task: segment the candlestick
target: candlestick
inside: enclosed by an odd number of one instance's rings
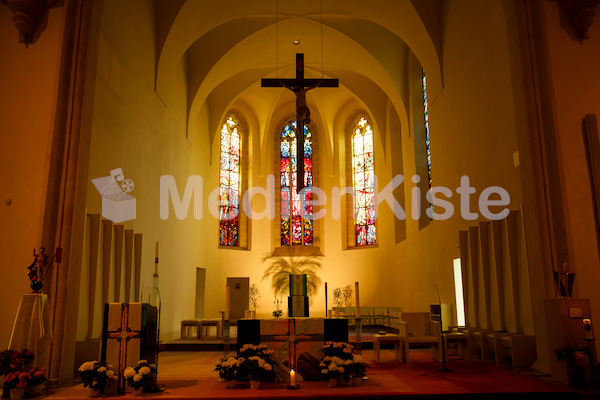
[[[359,293],[359,283],[357,282],[355,282],[355,296],[356,314],[356,318],[360,318],[360,312]]]
[[[230,318],[230,287],[229,283],[226,283],[226,301],[225,316],[225,320],[229,320]]]
[[[328,318],[332,318],[333,316],[332,310],[327,310],[327,316]]]
[[[256,310],[251,310],[251,317],[252,319],[256,319]]]
[[[292,369],[290,372],[290,386],[294,386],[296,385],[295,376],[296,374],[294,370]]]
[[[245,310],[245,319],[249,319],[250,317],[250,310]]]
[[[156,246],[155,257],[158,258],[159,252],[159,243],[160,242],[156,241]]]

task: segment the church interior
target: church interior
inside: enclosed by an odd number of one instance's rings
[[[331,321],[344,320],[343,337],[372,360],[374,374],[383,372],[375,359],[387,333],[402,338],[381,350],[388,359],[402,350],[404,360],[393,361],[399,378],[413,356],[435,364],[448,354],[425,353],[416,342],[415,326],[424,325],[437,346],[467,365],[491,365],[544,377],[562,391],[576,385],[568,360],[556,359],[562,348],[585,353],[586,389],[600,389],[600,371],[593,327],[600,324],[600,139],[595,115],[600,114],[600,26],[597,0],[375,0],[260,0],[256,1],[154,0],[2,0],[0,6],[1,89],[0,94],[0,225],[1,349],[33,342],[50,382],[65,383],[77,378],[81,362],[103,358],[113,333],[123,356],[131,327],[108,328],[114,318],[154,315],[156,350],[175,380],[177,363],[168,350],[182,342],[203,344],[202,335],[215,338],[205,350],[215,362],[258,328],[257,345],[270,321],[319,320],[321,339],[341,329]],[[207,392],[198,398],[224,395]]]

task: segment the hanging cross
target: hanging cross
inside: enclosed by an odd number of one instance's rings
[[[296,97],[296,110],[297,166],[297,190],[299,191],[307,186],[304,179],[304,126],[310,123],[310,112],[307,106],[306,99],[306,92],[317,87],[338,87],[339,83],[338,79],[304,79],[304,54],[296,53],[296,79],[271,79],[263,78],[261,81],[261,87],[283,87],[293,91]]]

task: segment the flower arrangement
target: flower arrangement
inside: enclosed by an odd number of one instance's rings
[[[238,374],[238,380],[244,381],[248,380],[263,381],[273,381],[275,378],[275,373],[273,369],[273,365],[275,362],[274,356],[274,351],[270,349],[264,344],[255,345],[251,344],[244,344],[238,351],[238,356],[244,359]]]
[[[350,364],[346,364],[346,369],[350,375],[354,377],[358,377],[362,378],[362,377],[366,376],[366,371],[370,363],[363,358],[360,354],[354,354]]]
[[[84,387],[88,387],[101,393],[102,393],[114,383],[118,378],[114,371],[112,369],[112,365],[108,364],[104,364],[97,361],[89,361],[83,363],[79,368],[81,381]]]
[[[588,370],[590,353],[587,347],[568,346],[555,349],[554,352],[558,361],[566,361],[569,372],[569,381],[572,386],[584,388],[588,386]]]
[[[127,380],[128,384],[135,389],[146,386],[149,382],[152,374],[156,373],[156,364],[150,364],[145,360],[139,360],[137,367],[129,367],[125,369],[123,373],[123,377]]]
[[[322,368],[321,373],[327,379],[332,379],[346,375],[349,376],[345,368],[346,362],[352,360],[344,360],[336,356],[326,356],[321,360],[320,367]]]
[[[26,372],[10,372],[5,378],[4,387],[8,389],[24,389],[30,384],[31,376]]]
[[[37,368],[37,367],[32,369],[27,373],[29,374],[31,378],[29,384],[30,386],[34,386],[42,384],[47,380],[46,373],[47,373],[46,369],[42,368]]]
[[[356,353],[353,346],[345,342],[326,342],[321,350],[324,355],[319,366],[321,367],[321,374],[327,379],[342,377],[347,380],[351,377],[362,377],[366,375],[366,371],[369,363],[360,355]]]
[[[220,378],[224,380],[229,381],[237,380],[241,367],[245,361],[245,358],[231,356],[226,359],[222,359],[221,362],[216,365],[215,371],[218,371]]]
[[[27,366],[25,365],[32,362],[35,358],[35,354],[27,349],[22,349],[24,350],[20,352],[15,350],[6,349],[0,353],[0,375],[7,375],[12,372],[25,372],[21,370]]]

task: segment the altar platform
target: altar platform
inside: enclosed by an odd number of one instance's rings
[[[192,338],[184,339],[178,339],[160,344],[160,351],[224,351],[224,339],[218,338],[213,329],[212,335],[201,339]],[[364,327],[361,336],[363,349],[373,349],[373,336],[382,330],[390,334],[397,334],[399,331],[383,326]],[[237,327],[231,327],[230,343],[231,349],[234,349],[237,343]],[[356,345],[356,335],[353,326],[348,329],[348,337],[351,344]]]
[[[440,363],[431,359],[431,353],[425,350],[412,350],[411,356],[412,362],[406,365],[393,360],[395,354],[390,350],[382,350],[382,363],[371,363],[367,380],[359,387],[328,388],[326,382],[299,382],[300,390],[286,390],[283,382],[263,383],[259,390],[250,390],[247,383],[238,389],[227,389],[224,382],[219,382],[214,367],[222,356],[222,352],[163,352],[159,354],[159,368],[158,385],[165,390],[159,394],[143,394],[149,398],[178,399],[259,399],[329,399],[339,397],[365,399],[532,399],[560,398],[568,400],[597,398],[598,393],[579,393],[567,387],[552,383],[542,378],[531,376],[478,361],[468,362],[452,356],[448,364],[453,372],[439,372]],[[61,388],[49,389],[46,399],[60,400],[83,399],[87,393],[80,383],[74,382]],[[362,354],[368,361],[373,361],[373,351],[367,350]],[[131,393],[114,398],[124,399],[135,398]]]

